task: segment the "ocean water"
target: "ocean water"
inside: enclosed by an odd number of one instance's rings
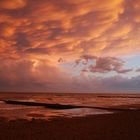
[[[113,113],[112,111],[101,109],[88,108],[89,106],[92,107],[97,107],[118,108],[129,109],[133,110],[138,109],[140,106],[140,94],[84,94],[77,94],[71,94],[49,93],[0,93],[0,117],[4,117],[5,118],[14,120],[15,119],[29,119],[29,120],[34,118],[37,119],[51,119],[55,117],[67,117],[82,116],[100,114],[108,114]],[[13,100],[30,102],[34,102],[56,104],[72,105],[85,106],[85,108],[68,109],[60,110],[46,108],[37,106],[33,106],[17,105],[6,104],[3,100]]]

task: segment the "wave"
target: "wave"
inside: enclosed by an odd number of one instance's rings
[[[38,106],[47,108],[60,110],[63,109],[67,109],[82,108],[87,108],[98,109],[112,111],[129,111],[140,110],[140,108],[133,108],[129,107],[125,108],[121,108],[121,106],[119,107],[105,107],[89,106],[79,106],[75,105],[63,104],[52,104],[48,103],[32,102],[27,101],[11,100],[3,100],[4,103],[8,104],[17,105],[32,106]]]

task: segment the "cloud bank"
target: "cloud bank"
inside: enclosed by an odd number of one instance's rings
[[[112,91],[120,91],[139,90],[138,84],[139,82],[139,75],[133,74],[133,65],[130,67],[126,67],[124,57],[130,57],[134,55],[139,55],[140,47],[140,43],[139,39],[140,33],[140,0],[105,0],[101,2],[98,0],[51,0],[0,0],[0,59],[1,63],[0,68],[0,90],[23,90],[27,89],[31,91],[54,91],[58,92],[67,90],[65,88],[69,89],[68,92],[80,91],[81,92],[91,91],[95,92],[99,90],[103,91],[108,89]],[[97,78],[97,73],[108,74],[112,72],[116,73],[115,77],[108,75],[107,79],[103,77]],[[74,76],[76,72],[72,65],[75,65],[76,61],[76,68],[80,70],[79,75]],[[83,77],[80,73],[82,71],[89,73],[88,77]],[[131,78],[128,78],[130,73],[132,73]],[[81,61],[84,68],[81,68]],[[134,72],[139,73],[138,69]],[[122,75],[126,75],[124,79]]]

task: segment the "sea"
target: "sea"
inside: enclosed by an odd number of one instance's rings
[[[110,94],[104,93],[106,94],[100,93],[97,94],[93,93],[15,93],[9,93],[3,92],[5,93],[0,93],[0,118],[5,118],[9,120],[24,119],[32,120],[33,119],[43,119],[50,120],[57,117],[79,117],[83,116],[92,115],[110,114],[114,113],[115,109],[126,109],[133,110],[140,109],[140,94],[130,94],[122,93],[124,94],[108,93]],[[46,107],[40,106],[31,106],[15,104],[8,104],[4,102],[6,100],[22,101],[27,102],[43,103],[52,104],[70,105],[79,106],[84,106],[84,108],[64,109],[58,110],[60,109],[51,109]],[[103,109],[99,109],[101,108],[114,108],[114,112],[113,110]]]

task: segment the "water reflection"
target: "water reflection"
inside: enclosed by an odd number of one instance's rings
[[[27,94],[22,94],[16,93],[14,94],[0,94],[0,99],[9,99],[26,101],[30,101],[48,103],[68,104],[77,105],[92,106],[97,107],[95,106],[106,107],[110,107],[121,106],[127,108],[134,108],[134,105],[139,105],[140,101],[139,95],[132,95],[122,94],[118,96],[113,95],[109,96],[105,93],[104,96],[100,96],[97,94],[40,94],[42,93],[36,94],[31,93]],[[59,116],[71,117],[76,116],[83,116],[92,114],[96,114],[113,113],[108,111],[99,109],[79,108],[75,109],[63,110],[58,110],[48,109],[41,107],[24,106],[16,105],[9,105],[4,103],[0,101],[0,111],[1,117],[6,117],[10,119],[14,119],[23,118],[27,119],[38,118],[48,119]],[[133,97],[135,98],[130,98]]]

